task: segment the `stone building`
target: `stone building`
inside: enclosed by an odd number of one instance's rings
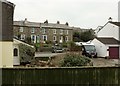
[[[14,37],[24,41],[27,39],[29,39],[32,41],[30,42],[37,43],[43,42],[44,44],[47,40],[47,42],[59,43],[68,42],[73,40],[73,28],[68,25],[68,23],[64,24],[59,24],[61,23],[57,21],[57,23],[48,23],[48,21],[44,22],[45,23],[31,22],[27,21],[27,19],[23,20],[25,21],[14,21]]]

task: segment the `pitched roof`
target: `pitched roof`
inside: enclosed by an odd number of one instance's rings
[[[0,0],[0,2],[5,3],[14,7],[15,5],[12,3],[6,0]]]
[[[110,23],[120,27],[120,22],[110,22]]]
[[[25,24],[25,21],[14,21],[14,25],[21,26],[35,27],[39,27],[48,28],[53,28],[58,29],[56,28],[65,29],[73,29],[73,28],[67,25],[63,24],[49,23],[43,23],[31,22],[27,21]]]
[[[35,47],[31,45],[19,40],[15,38],[13,38],[13,44],[23,44],[33,48]]]
[[[97,37],[99,38],[95,38],[97,39],[104,44],[119,44],[120,46],[120,41],[117,40],[113,38],[109,38],[105,37],[107,38],[103,37]]]

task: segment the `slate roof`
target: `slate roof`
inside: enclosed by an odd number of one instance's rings
[[[42,23],[32,22],[28,22],[27,20],[26,24],[24,21],[14,21],[14,25],[21,26],[35,27],[38,27],[49,28],[62,29],[73,29],[73,28],[64,24],[50,23]]]
[[[15,5],[12,3],[6,0],[0,0],[0,2],[6,3],[14,7]]]
[[[116,25],[120,27],[120,22],[109,22],[112,24]]]
[[[97,39],[104,44],[119,44],[120,46],[120,41],[117,40],[113,38],[109,38],[105,37],[107,38],[104,37],[100,38],[102,37],[97,37],[99,38],[95,38]]]

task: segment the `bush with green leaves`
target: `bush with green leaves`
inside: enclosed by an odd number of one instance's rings
[[[29,46],[23,44],[19,44],[19,52],[20,58],[20,62],[28,62],[32,60],[35,54],[35,48],[33,48]]]
[[[87,57],[79,55],[80,54],[66,54],[64,58],[62,58],[64,59],[60,61],[60,66],[63,67],[70,67],[83,66],[87,66],[87,63],[88,65],[91,61],[91,59]]]
[[[70,51],[81,51],[82,50],[81,46],[76,45],[74,42],[69,42],[69,47]]]

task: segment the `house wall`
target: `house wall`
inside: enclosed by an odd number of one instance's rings
[[[35,33],[31,33],[31,30],[33,27],[34,26],[30,27],[25,26],[23,32],[19,32],[19,30],[21,26],[19,25],[14,25],[14,36],[17,36],[21,34],[25,34],[25,38],[30,37],[32,36],[30,35],[35,35],[35,36],[39,35],[40,37],[40,41],[43,41],[43,37],[41,36],[46,35],[47,35],[47,41],[49,41],[53,42],[53,37],[56,36],[56,41],[60,42],[58,41],[60,41],[60,36],[62,36],[65,35],[63,36],[68,36],[68,41],[72,41],[73,37],[72,39],[73,32],[72,31],[74,30],[63,28],[62,27],[63,31],[63,34],[61,35],[60,32],[61,29],[59,28],[48,28],[50,27],[47,28],[42,27],[42,28],[38,27],[34,27],[35,29]],[[42,30],[44,28],[46,31],[45,35],[44,33],[43,35]],[[56,29],[56,34],[53,33],[53,30]],[[68,34],[66,34],[66,30],[68,30]]]
[[[15,44],[14,42],[13,47],[13,52],[15,48],[18,49],[18,56],[14,56],[13,59],[13,65],[20,65],[20,59],[19,52],[19,48],[18,44]]]
[[[13,4],[8,2],[4,0],[2,1],[0,0],[0,67],[13,67],[13,14],[14,8]]]
[[[0,40],[2,39],[2,4],[0,0]],[[2,43],[0,43],[0,68],[2,65]],[[2,41],[0,41],[0,42],[1,42]]]
[[[96,39],[95,39],[91,42],[94,43],[94,44],[96,48],[98,58],[99,57],[107,57],[108,55],[107,49],[108,49],[105,45]]]
[[[113,24],[109,23],[108,23],[99,31],[97,36],[100,37],[112,37],[118,40],[119,40],[119,27]]]
[[[13,67],[13,49],[12,51],[13,47],[13,42],[0,42],[0,52],[1,58],[0,56],[1,60],[0,65],[1,63],[0,67]]]
[[[118,3],[118,22],[120,22],[120,0]]]

